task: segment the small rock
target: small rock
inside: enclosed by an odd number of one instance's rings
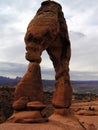
[[[43,110],[46,106],[46,105],[38,101],[31,101],[33,102],[28,102],[27,104],[27,108],[31,109],[32,110]]]

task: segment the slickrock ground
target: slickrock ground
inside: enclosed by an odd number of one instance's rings
[[[0,125],[0,130],[51,130],[49,129],[54,130],[98,130],[98,101],[84,102],[80,101],[82,102],[74,103],[73,102],[71,109],[73,112],[75,116],[75,117],[71,115],[68,115],[64,117],[62,116],[57,115],[53,115],[49,117],[49,121],[44,123],[33,123],[29,124],[11,123],[4,123]],[[50,111],[52,110],[50,109],[54,109],[50,107],[49,110]],[[76,119],[77,117],[79,120],[79,121]],[[48,109],[47,110],[48,112]]]
[[[74,111],[75,115],[79,120],[84,127],[88,130],[98,130],[98,101],[93,101],[89,102],[84,102],[76,103],[72,104],[72,108]]]
[[[77,119],[72,116],[67,116],[65,117],[58,115],[55,114],[50,117],[48,122],[42,123],[38,123],[24,124],[20,123],[22,124],[18,123],[5,123],[0,125],[0,130],[51,130],[49,129],[54,130],[85,130],[82,126],[77,120]]]

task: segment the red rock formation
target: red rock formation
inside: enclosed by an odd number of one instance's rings
[[[28,101],[43,101],[43,92],[42,83],[41,79],[40,68],[39,64],[35,62],[31,62],[28,67],[28,69],[26,73],[21,80],[17,86],[15,92],[15,101],[22,97],[24,97],[28,98]]]
[[[22,105],[24,106],[24,110],[26,110],[26,106],[27,102],[37,101],[42,102],[43,100],[43,94],[41,76],[40,71],[40,67],[39,65],[41,61],[41,55],[44,50],[46,50],[49,55],[51,60],[52,60],[56,74],[55,78],[56,80],[55,87],[55,91],[54,93],[52,102],[54,107],[56,108],[56,112],[56,113],[60,114],[64,109],[65,108],[69,108],[71,104],[72,94],[72,90],[70,82],[69,71],[69,62],[71,54],[70,44],[66,22],[64,18],[61,5],[53,1],[46,1],[41,4],[41,6],[35,16],[31,21],[28,26],[27,31],[25,37],[26,48],[27,52],[26,55],[26,59],[31,62],[30,63],[27,72],[17,86],[15,92],[15,101],[13,105],[15,111],[22,109],[23,109]],[[26,101],[24,101],[24,103],[20,100],[21,98],[25,99],[26,97]],[[60,113],[57,109],[59,109],[60,107]],[[15,105],[16,102],[16,107]]]
[[[70,84],[69,69],[69,62],[71,53],[70,48],[70,43],[68,35],[67,27],[66,22],[64,18],[61,6],[57,3],[52,1],[45,1],[47,2],[43,2],[41,7],[37,12],[37,13],[34,18],[29,24],[27,30],[26,37],[25,35],[26,49],[27,51],[26,56],[27,60],[31,61],[32,62],[40,62],[41,60],[41,58],[40,57],[43,50],[46,50],[49,55],[51,60],[52,60],[55,70],[56,74],[56,89],[54,93],[53,100],[53,105],[56,107],[66,107],[66,108],[70,107],[71,103],[72,93],[72,89]]]

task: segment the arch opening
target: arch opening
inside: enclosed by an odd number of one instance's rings
[[[43,51],[41,58],[42,56],[41,67],[41,71],[42,79],[45,80],[55,80],[55,72],[52,62],[49,57],[49,56],[45,50],[44,53]]]

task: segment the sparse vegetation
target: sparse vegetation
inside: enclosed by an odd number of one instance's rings
[[[91,111],[95,111],[95,108],[90,106],[89,109]]]
[[[0,87],[0,123],[4,122],[12,113],[13,111],[12,107],[13,97],[14,88],[7,86],[3,86],[5,87]]]
[[[89,102],[95,100],[98,96],[98,95],[91,93],[89,94],[88,92],[87,94],[83,93],[82,94],[74,93],[74,98],[77,100],[85,100]]]

